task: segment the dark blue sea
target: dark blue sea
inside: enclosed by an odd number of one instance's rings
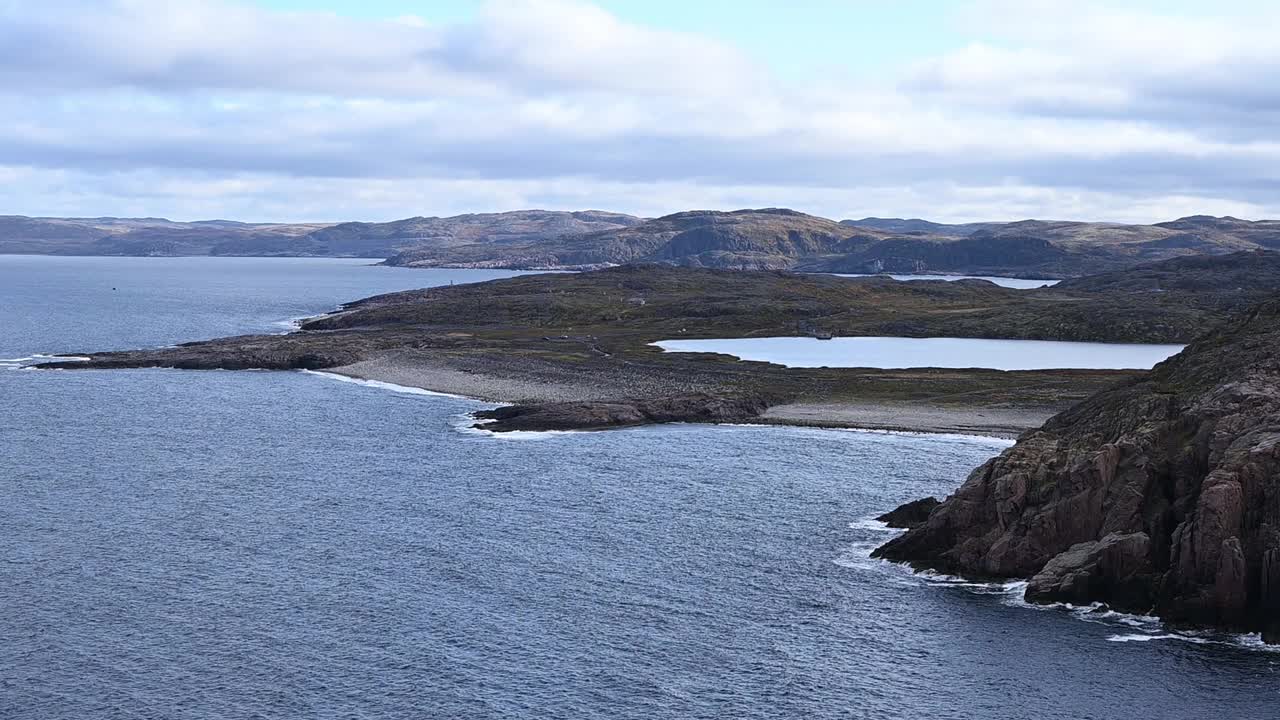
[[[889,534],[869,519],[909,498],[947,492],[1006,443],[986,439],[759,427],[664,426],[621,431],[496,437],[463,429],[473,401],[364,386],[314,374],[277,372],[41,371],[20,369],[35,355],[152,346],[235,333],[286,331],[289,319],[330,310],[340,302],[390,290],[498,277],[504,272],[395,270],[349,260],[0,257],[0,533],[0,719],[375,718],[780,718],[1219,719],[1280,717],[1280,657],[1247,637],[1169,633],[1153,621],[1084,608],[1032,609],[1018,601],[1018,588],[922,577],[866,557]]]

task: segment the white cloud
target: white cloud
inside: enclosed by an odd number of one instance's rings
[[[594,6],[575,0],[497,0],[488,4],[478,22],[435,26],[415,17],[386,21],[358,20],[325,13],[279,13],[227,0],[52,0],[38,3],[12,2],[0,8],[0,84],[18,91],[125,88],[164,92],[195,90],[254,90],[371,97],[434,98],[442,94],[472,96],[503,92],[620,91],[662,95],[746,90],[760,70],[734,49],[706,38],[628,25]]]
[[[1269,79],[1280,66],[1280,47],[1268,41],[1265,25],[1112,10],[1110,6],[1048,1],[981,3],[969,16],[983,36],[958,51],[917,63],[877,86],[821,81],[784,84],[740,51],[705,37],[634,25],[577,0],[494,0],[471,22],[437,26],[416,17],[374,22],[318,13],[279,13],[225,0],[52,0],[41,3],[0,2],[0,162],[46,191],[13,193],[7,211],[129,213],[288,219],[391,216],[529,206],[594,207],[653,214],[696,206],[786,205],[834,216],[901,213],[947,219],[1047,217],[1155,220],[1190,212],[1270,213],[1280,180],[1280,91]]]
[[[1245,4],[1246,13],[1224,14],[1230,3],[1222,3],[1222,15],[1199,14],[1194,16],[1138,11],[1107,2],[1054,0],[986,0],[969,12],[970,25],[996,37],[992,42],[976,42],[954,52],[916,63],[903,82],[907,91],[921,91],[952,104],[1007,109],[1064,117],[1106,117],[1188,128],[1201,135],[1273,137],[1280,104],[1280,87],[1273,80],[1280,71],[1280,45],[1275,42],[1273,29],[1280,24],[1280,7],[1272,3]]]

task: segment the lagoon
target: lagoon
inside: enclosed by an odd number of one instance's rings
[[[952,368],[983,368],[1003,370],[1075,369],[1149,369],[1159,362],[1181,351],[1184,346],[1169,344],[1124,344],[998,339],[873,337],[847,337],[824,340],[807,337],[767,337],[763,338],[666,340],[653,343],[668,352],[697,352],[727,354],[743,360],[765,362],[796,368],[851,367],[890,369],[921,367]]]
[[[1033,289],[1052,286],[1057,284],[1059,280],[1030,279],[995,276],[900,274],[859,274],[831,273],[837,276],[858,278],[863,277],[887,277],[900,281],[922,281],[931,280],[954,281],[971,279],[984,280],[1003,287],[1015,289]]]

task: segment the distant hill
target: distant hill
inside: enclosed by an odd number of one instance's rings
[[[862,244],[877,242],[887,236],[883,233],[848,228],[833,221],[783,209],[761,209],[757,210],[682,212],[614,230],[561,237],[553,241],[507,245],[463,246],[438,250],[412,250],[392,258],[388,264],[417,266],[522,267],[565,267],[586,268],[635,263],[657,263],[737,269],[783,269],[792,267],[805,258],[853,252]]]
[[[446,218],[418,217],[384,223],[298,224],[253,224],[222,220],[178,222],[160,218],[37,218],[21,216],[0,216],[0,253],[79,255],[175,256],[194,255],[388,257],[411,247],[441,248],[480,243],[515,243],[541,241],[565,235],[619,228],[641,222],[638,217],[601,211],[561,212],[531,210],[502,213],[464,215]]]
[[[501,248],[548,242],[562,237],[625,228],[641,223],[643,219],[628,215],[601,211],[560,212],[556,211],[528,210],[499,213],[462,215],[444,218],[418,217],[385,223],[341,223],[313,233],[307,238],[328,254],[353,253],[385,257],[404,253],[411,258],[415,252],[426,258],[465,247],[494,245]]]
[[[0,253],[71,255],[125,255],[130,256],[236,254],[219,252],[222,247],[239,246],[256,248],[255,255],[287,254],[306,254],[295,252],[300,238],[326,226],[322,224],[252,224],[221,220],[178,222],[160,218],[48,218],[17,216],[0,216]]]
[[[767,208],[730,211],[686,211],[650,220],[604,211],[567,212],[534,210],[444,217],[417,217],[383,223],[295,224],[249,224],[223,220],[177,222],[159,218],[60,218],[0,217],[0,253],[111,255],[214,255],[384,257],[388,264],[413,267],[588,268],[637,263],[651,263],[732,269],[780,269],[811,272],[866,273],[938,273],[1058,278],[1096,274],[1179,257],[1207,256],[1280,247],[1280,221],[1249,221],[1228,217],[1193,216],[1153,225],[1028,220],[1016,222],[949,225],[922,220],[873,218],[838,222],[786,209]]]
[[[940,273],[1060,278],[1110,271],[1179,257],[1212,255],[1280,247],[1280,223],[1273,221],[1250,222],[1231,218],[1188,218],[1159,225],[1131,225],[1107,223],[1028,221],[950,226],[914,220],[881,220],[869,226],[859,221],[836,222],[786,209],[682,212],[611,231],[563,236],[556,240],[502,245],[459,245],[406,252],[389,259],[389,265],[522,268],[589,268],[632,263],[652,263],[735,269],[783,269],[814,272],[874,273]],[[942,228],[932,233],[918,228]]]
[[[1193,292],[1203,294],[1218,293],[1224,296],[1280,293],[1280,252],[1256,250],[1209,256],[1187,256],[1110,272],[1064,280],[1053,287],[1060,291],[1119,293],[1164,293]]]
[[[944,236],[962,237],[997,223],[943,224],[916,218],[909,219],[868,217],[857,220],[841,220],[840,224],[848,226],[865,228],[900,234],[920,233]]]

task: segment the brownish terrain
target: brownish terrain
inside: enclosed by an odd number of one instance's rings
[[[1185,342],[1280,288],[1280,255],[1257,252],[1220,258],[1209,268],[1165,269],[1167,288],[1126,288],[1123,277],[1079,289],[1012,290],[979,280],[899,282],[886,278],[846,278],[778,272],[742,272],[645,265],[576,274],[532,275],[491,282],[396,293],[354,302],[339,312],[305,322],[298,333],[230,338],[164,349],[95,353],[87,363],[63,363],[61,367],[136,367],[317,369],[525,406],[519,415],[507,411],[491,429],[594,428],[672,420],[747,421],[1016,435],[1070,405],[1137,372],[1057,370],[1009,372],[991,370],[791,368],[712,354],[665,353],[650,343],[669,338],[778,336],[815,334],[1009,338],[1119,342]],[[1176,287],[1188,274],[1239,273],[1230,287]]]
[[[281,224],[225,221],[176,222],[159,218],[60,218],[0,217],[0,253],[83,255],[217,255],[374,257],[399,266],[531,269],[594,269],[623,264],[659,264],[730,269],[783,269],[806,272],[956,274],[1049,278],[1077,277],[1180,257],[1213,256],[1242,251],[1280,248],[1280,222],[1194,216],[1152,225],[1027,220],[1016,222],[949,225],[925,221],[875,218],[838,222],[786,209],[771,208],[730,211],[685,211],[650,220],[604,211],[569,212],[536,210],[414,218],[379,223],[358,222]]]
[[[1104,603],[1121,610],[1156,614],[1174,623],[1258,632],[1269,642],[1280,643],[1280,301],[1270,299],[1195,342],[1181,354],[1052,418],[1041,428],[1023,436],[1015,446],[973,472],[963,486],[941,504],[919,503],[896,514],[909,531],[876,551],[879,556],[950,573],[990,578],[1028,578],[1027,599],[1037,602]]]

